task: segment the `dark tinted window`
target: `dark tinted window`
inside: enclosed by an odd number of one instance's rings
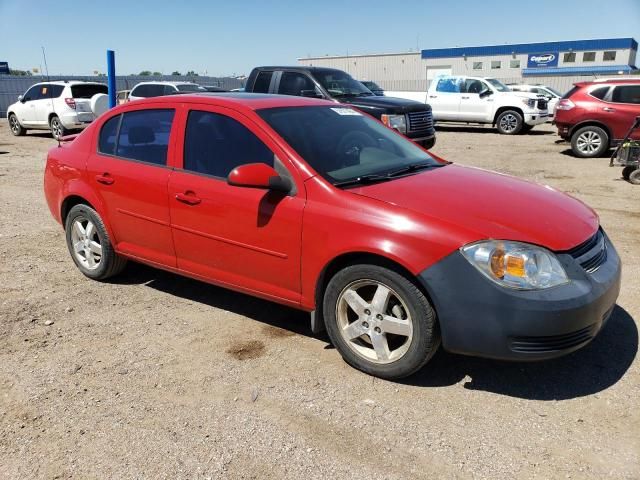
[[[269,93],[269,88],[273,72],[269,71],[260,71],[257,75],[256,79],[254,83],[253,92],[260,93]]]
[[[315,92],[315,85],[310,78],[303,74],[295,72],[283,72],[280,81],[278,92],[280,94],[287,95],[302,96],[302,92],[303,90],[311,92]]]
[[[583,55],[583,62],[591,62],[595,61],[596,53],[597,52],[584,52]]]
[[[604,99],[608,92],[610,87],[608,86],[603,86],[605,87],[600,87],[595,89],[590,92],[590,95],[601,100]]]
[[[479,94],[481,91],[489,89],[487,85],[483,82],[479,80],[475,79],[465,79],[462,83],[460,89],[461,93],[468,93]]]
[[[38,97],[35,99],[45,99],[58,98],[61,94],[65,86],[60,85],[46,84],[40,86],[38,92]]]
[[[231,171],[237,166],[250,163],[264,163],[274,166],[274,156],[272,151],[267,147],[245,126],[233,119],[223,115],[209,112],[191,111],[188,118],[185,136],[184,159],[184,169],[217,177],[226,178]]]
[[[174,110],[142,110],[123,114],[117,142],[116,155],[120,157],[161,165],[165,165],[171,128],[174,115]]]
[[[176,86],[177,90],[181,92],[202,92],[207,90],[196,84],[181,84]]]
[[[569,90],[562,98],[564,99],[568,99],[569,98],[575,93],[580,90],[580,87],[576,86],[575,86]]]
[[[563,62],[566,63],[574,63],[576,60],[576,53],[574,52],[567,52],[569,53],[564,53],[563,58]]]
[[[614,61],[616,58],[616,51],[605,51],[603,54],[603,60],[606,61]]]
[[[164,85],[162,95],[171,95],[176,93],[177,92],[176,88],[172,85]]]
[[[29,101],[37,99],[39,91],[40,86],[32,86],[23,96],[23,101]]]
[[[108,89],[107,85],[97,84],[80,84],[71,86],[72,98],[90,99],[93,95],[98,94],[108,94]]]
[[[116,141],[121,115],[118,115],[105,122],[100,132],[98,149],[100,153],[114,155],[116,148]]]
[[[165,85],[149,84],[145,84],[134,88],[134,89],[130,94],[136,97],[142,97],[146,98],[160,96],[165,95]],[[169,87],[174,91],[173,87]]]
[[[612,101],[617,103],[621,103],[640,104],[640,85],[628,85],[626,86],[616,86],[613,91],[612,97]]]

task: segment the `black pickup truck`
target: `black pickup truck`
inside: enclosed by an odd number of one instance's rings
[[[296,66],[292,67],[276,66],[255,67],[247,79],[245,92],[279,94],[321,98],[350,105],[377,118],[390,127],[395,128],[410,139],[428,149],[435,145],[435,135],[431,107],[422,103],[404,99],[375,95],[361,83],[343,71],[329,68]]]

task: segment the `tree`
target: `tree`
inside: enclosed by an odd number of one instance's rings
[[[173,71],[171,75],[176,76],[182,76],[182,74],[178,71]]]
[[[186,74],[186,76],[199,76],[198,73],[195,72],[191,70],[189,70]]]
[[[9,72],[10,75],[23,76],[32,76],[32,72],[28,71],[18,70],[10,69]]]
[[[153,74],[153,76],[162,76],[162,73],[157,71],[154,71]]]
[[[140,76],[151,76],[152,74],[152,72],[147,70],[144,70],[139,73]]]

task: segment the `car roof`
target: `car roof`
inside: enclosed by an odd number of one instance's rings
[[[33,85],[49,84],[60,85],[66,86],[67,85],[71,86],[80,84],[101,85],[107,85],[104,83],[91,81],[69,80],[71,81],[63,80],[57,80],[55,81],[47,81],[39,82]]]
[[[623,79],[603,79],[591,81],[582,82],[578,82],[573,85],[580,88],[589,86],[598,85],[605,86],[608,84],[634,84],[632,85],[640,84],[640,78],[636,79],[630,78]]]
[[[194,82],[188,81],[145,81],[141,82],[138,82],[134,87],[138,85],[154,84],[171,85],[183,85],[187,84],[192,85],[199,85]]]
[[[116,108],[135,106],[143,106],[147,104],[152,104],[156,105],[159,103],[174,104],[195,103],[222,106],[234,106],[254,110],[281,107],[324,106],[336,106],[335,102],[311,98],[286,95],[263,94],[257,93],[235,92],[200,92],[196,93],[187,93],[148,98],[134,102],[126,104]]]
[[[303,71],[307,72],[322,71],[333,71],[337,72],[346,73],[344,71],[339,69],[326,67],[306,66],[301,66],[265,66],[255,67],[254,70],[280,70]]]

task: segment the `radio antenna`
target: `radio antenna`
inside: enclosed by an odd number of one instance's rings
[[[47,77],[47,82],[50,83],[50,78],[48,68],[46,57],[46,54],[44,46],[41,46],[44,64]],[[51,105],[53,113],[55,114],[55,109],[52,89],[50,84],[47,86],[49,93],[49,98],[51,102]],[[56,139],[57,139],[59,148],[61,145],[59,134]]]

